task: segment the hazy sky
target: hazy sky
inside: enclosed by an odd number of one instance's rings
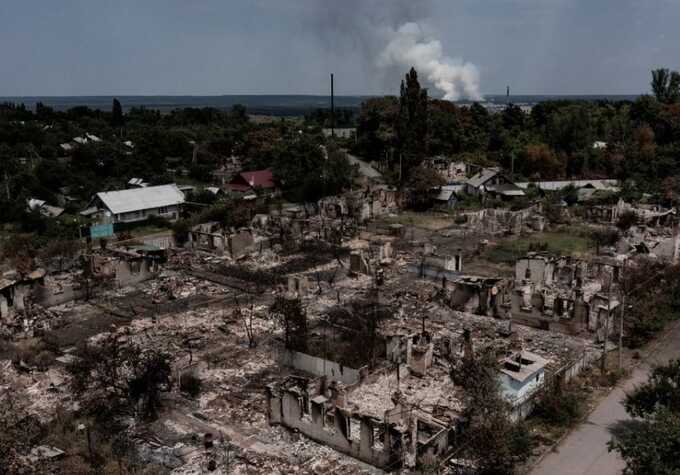
[[[508,83],[514,93],[619,94],[647,92],[650,68],[664,66],[680,70],[680,0],[110,0],[0,0],[0,95],[249,94],[326,93],[329,73],[335,71],[337,94],[397,93],[401,72],[378,66],[378,56],[387,43],[386,36],[406,22],[418,22],[431,39],[438,39],[446,55],[477,65],[482,93],[503,93]]]

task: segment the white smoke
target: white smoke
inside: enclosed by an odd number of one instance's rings
[[[397,66],[405,68],[414,67],[420,75],[424,75],[427,80],[444,93],[444,100],[456,100],[462,98],[473,100],[481,100],[478,69],[474,64],[445,56],[441,42],[426,35],[418,23],[410,22],[404,24],[395,31],[389,32],[389,42],[380,55],[378,62],[379,67],[388,67]]]

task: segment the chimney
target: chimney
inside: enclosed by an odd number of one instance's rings
[[[474,355],[472,339],[471,335],[471,331],[468,329],[464,329],[463,334],[463,340],[464,338],[463,347],[463,356],[464,360],[469,361],[474,360]]]

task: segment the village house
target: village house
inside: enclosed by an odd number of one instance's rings
[[[263,192],[267,194],[274,194],[276,187],[274,180],[273,173],[269,170],[259,170],[257,171],[242,172],[234,176],[230,182],[226,185],[226,189],[230,192],[246,195],[252,194],[258,192]]]
[[[612,193],[618,193],[620,190],[620,185],[618,180],[610,179],[603,179],[599,180],[567,180],[551,181],[527,182],[515,183],[518,187],[524,190],[534,187],[543,194],[546,192],[559,192],[571,187],[575,188],[577,192],[578,201],[587,201],[600,195],[604,195]]]
[[[462,184],[455,184],[453,185],[445,185],[441,187],[439,192],[434,198],[436,204],[441,207],[446,208],[454,208],[458,202],[466,186]]]
[[[483,197],[488,195],[505,199],[510,199],[526,195],[524,191],[511,180],[510,178],[503,174],[499,168],[485,168],[465,182],[465,192],[470,195]]]
[[[152,216],[158,216],[173,221],[179,218],[180,207],[185,202],[185,197],[175,184],[165,185],[97,193],[90,203],[89,208],[80,214],[95,216],[100,222],[121,223],[129,223],[143,221]]]

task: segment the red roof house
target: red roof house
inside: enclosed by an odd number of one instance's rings
[[[261,170],[257,171],[243,172],[237,175],[225,186],[229,191],[245,193],[253,191],[256,189],[269,190],[273,190],[275,186],[273,175],[270,170]]]

